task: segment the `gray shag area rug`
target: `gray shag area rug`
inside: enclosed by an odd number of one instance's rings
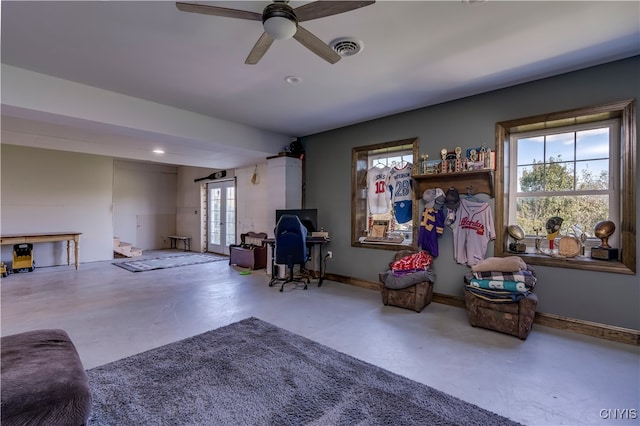
[[[329,348],[313,341],[252,317],[233,324],[95,368],[87,371],[93,400],[89,425],[395,425],[518,425],[508,419],[429,387]]]
[[[112,264],[132,272],[139,272],[176,267],[192,265],[219,261],[224,260],[228,260],[229,257],[210,254],[183,254],[181,255],[175,255],[152,258],[116,262],[114,262]]]

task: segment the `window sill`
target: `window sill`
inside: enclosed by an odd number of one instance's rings
[[[379,242],[381,243],[361,242],[352,242],[351,246],[354,247],[366,248],[386,250],[391,250],[396,251],[409,249],[413,250],[416,248],[410,243],[399,244],[395,243],[387,243]]]
[[[507,252],[503,252],[504,256],[516,255],[522,258],[527,264],[552,267],[558,267],[594,271],[634,275],[636,273],[619,261],[609,261],[592,259],[587,257],[561,258],[555,258],[540,254],[530,253],[519,254]]]

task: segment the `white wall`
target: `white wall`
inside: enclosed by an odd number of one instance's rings
[[[112,227],[113,161],[111,157],[72,153],[11,145],[9,140],[4,139],[0,148],[1,157],[0,206],[0,230],[3,234],[12,234],[46,232],[81,232],[79,247],[80,263],[112,258]],[[66,265],[66,242],[40,243],[34,245],[34,259],[37,266]],[[2,246],[1,259],[9,263],[12,258],[12,246]]]
[[[206,214],[203,208],[204,206],[206,181],[193,182],[194,180],[200,178],[208,176],[216,170],[206,168],[181,166],[177,170],[177,200],[176,232],[178,235],[191,237],[191,251],[202,252],[206,252],[205,241],[205,226]]]
[[[256,232],[266,232],[269,236],[273,236],[275,214],[273,210],[269,208],[269,200],[272,196],[272,190],[273,186],[269,178],[267,167],[267,162],[256,165],[246,168],[240,168],[235,170],[237,182],[237,237],[239,242],[240,234],[251,231]],[[256,172],[256,178],[255,183],[250,182],[255,170]]]
[[[80,263],[113,259],[112,245],[114,236],[145,250],[169,247],[168,234],[191,235],[193,251],[200,251],[203,243],[205,213],[202,209],[203,198],[200,193],[206,181],[195,183],[194,179],[206,176],[216,170],[196,167],[178,167],[116,159],[109,157],[10,145],[4,139],[1,147],[0,231],[5,234],[63,231],[82,233],[80,240]],[[237,238],[247,231],[264,232],[273,235],[274,211],[267,207],[270,189],[266,160],[257,166],[257,178],[255,183],[250,182],[256,166],[227,171],[237,179]],[[39,243],[34,246],[34,256],[38,267],[66,264],[66,243]],[[1,259],[7,263],[12,259],[11,246],[3,246]]]
[[[267,232],[271,237],[273,233],[274,212],[268,208],[268,203],[270,187],[266,162],[257,165],[257,177],[255,183],[250,182],[256,166],[231,170],[227,170],[228,176],[235,176],[237,194],[236,207],[237,215],[236,240],[240,241],[240,234],[250,231],[259,232]],[[195,167],[184,166],[177,169],[177,203],[176,234],[192,237],[190,250],[202,252],[206,251],[205,227],[206,215],[205,202],[207,181],[194,182],[195,179],[207,176],[217,170]]]
[[[168,236],[176,233],[176,207],[177,185],[177,171],[175,166],[163,165],[122,160],[114,160],[114,178],[113,191],[114,213],[113,217],[114,233],[122,241],[131,243],[135,246],[144,250],[166,248],[170,247]]]

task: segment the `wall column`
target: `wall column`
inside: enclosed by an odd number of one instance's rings
[[[302,161],[297,157],[287,156],[285,153],[280,155],[267,158],[268,188],[267,207],[272,214],[273,226],[275,228],[275,210],[280,209],[300,209],[302,205]]]
[[[269,236],[274,236],[275,222],[275,210],[280,209],[300,209],[302,205],[302,161],[297,157],[288,156],[285,152],[279,155],[267,158],[268,187],[267,206],[269,213],[271,216],[272,225],[268,231]],[[267,269],[267,274],[272,275],[271,262],[268,260]],[[268,258],[270,261],[272,254],[270,248],[268,251]],[[284,266],[280,266],[280,271],[284,271]]]

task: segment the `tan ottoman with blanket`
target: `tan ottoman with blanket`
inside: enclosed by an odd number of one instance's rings
[[[479,298],[465,287],[465,302],[470,324],[475,327],[480,327],[489,329],[516,336],[522,340],[526,340],[533,325],[538,299],[534,293],[529,294],[518,301],[513,303],[496,303]]]
[[[75,347],[65,331],[58,329],[44,329],[1,337],[1,422],[2,426],[15,425],[85,425],[91,410],[91,396],[87,376]]]
[[[481,327],[516,336],[522,340],[526,339],[533,326],[538,299],[533,292],[537,280],[535,270],[518,256],[508,256],[503,258],[495,257],[486,258],[472,267],[470,272],[465,275],[465,303],[470,323],[473,327]]]

